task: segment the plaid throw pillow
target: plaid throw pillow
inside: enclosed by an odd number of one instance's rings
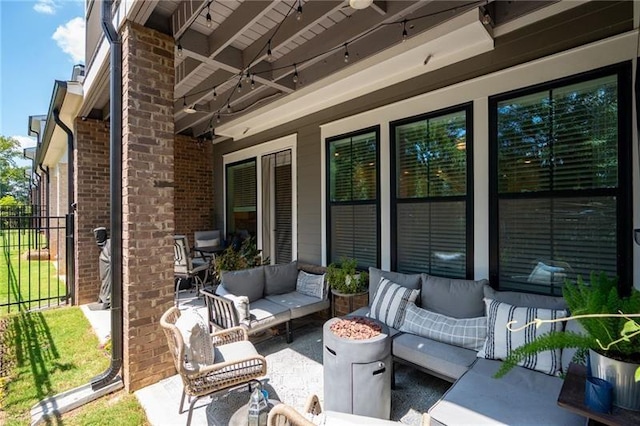
[[[543,323],[538,327],[532,325],[521,331],[513,332],[507,328],[507,324],[512,321],[518,321],[512,327],[520,327],[536,319],[549,320],[567,317],[567,310],[559,310],[539,308],[519,307],[485,298],[487,313],[487,338],[483,349],[478,353],[478,357],[499,360],[505,359],[511,351],[523,345],[534,341],[538,336],[551,332],[562,331],[562,323]],[[561,372],[561,350],[551,350],[528,356],[517,365],[551,375],[556,375]]]
[[[385,278],[381,278],[380,282],[376,290],[370,310],[370,317],[378,320],[395,329],[399,329],[403,322],[406,308],[409,303],[414,303],[419,294],[419,290],[413,290],[392,282]]]
[[[406,310],[404,322],[400,328],[400,331],[411,333],[445,343],[477,351],[483,348],[487,333],[487,318],[483,317],[456,319],[424,309],[419,308],[414,304],[409,304]]]

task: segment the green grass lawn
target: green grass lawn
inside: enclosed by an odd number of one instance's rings
[[[66,284],[64,280],[59,278],[53,262],[46,260],[29,260],[24,256],[30,249],[32,253],[38,253],[38,249],[42,249],[47,243],[43,236],[39,235],[37,240],[35,231],[13,231],[1,230],[0,235],[0,316],[7,313],[58,305],[60,298],[66,295]],[[53,296],[52,300],[42,300]]]
[[[0,320],[0,377],[0,424],[15,425],[26,425],[30,423],[30,408],[42,399],[84,384],[107,368],[109,364],[109,354],[99,346],[98,340],[80,309],[76,307],[66,307],[35,312],[12,314]],[[142,409],[133,396],[123,394],[119,399],[104,398],[53,421],[58,424],[106,424],[141,425],[146,424],[146,418]]]

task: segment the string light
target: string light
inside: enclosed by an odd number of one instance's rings
[[[255,88],[255,83],[254,78],[255,77],[251,76],[251,90],[254,90]]]
[[[293,83],[297,83],[299,78],[297,70],[297,66],[294,62],[294,68]]]
[[[301,0],[299,0],[298,3],[297,11],[296,16],[296,18],[299,22],[302,18],[302,9]]]
[[[211,3],[210,1],[207,5],[206,24],[207,27],[210,28],[212,27],[212,17],[210,13],[210,7]]]
[[[271,47],[271,39],[269,39],[268,42],[267,57],[270,62],[271,60],[272,62],[273,58]]]
[[[344,45],[345,50],[344,57],[344,62],[347,63],[349,62],[349,57],[348,46],[346,42]]]
[[[407,39],[408,35],[406,28],[407,19],[403,20],[403,27],[402,36],[402,40],[404,43]]]
[[[178,57],[182,57],[183,51],[183,47],[182,47],[180,39],[178,40],[177,51],[177,55]]]
[[[248,83],[249,83],[249,82],[251,78],[251,77],[248,67],[246,73],[245,78],[245,82]]]
[[[485,5],[482,20],[482,24],[487,25],[489,25],[491,22],[491,17],[488,10],[489,2],[488,0],[487,1]]]
[[[239,94],[242,90],[242,79],[240,79],[238,83],[237,90]]]
[[[214,87],[213,92],[213,99],[214,101],[217,100],[217,96],[218,96],[216,91],[216,87]]]
[[[228,103],[227,106],[227,112],[230,113],[232,112],[232,109],[230,103]]]
[[[216,122],[219,124],[221,120],[220,113],[218,113],[216,117]]]

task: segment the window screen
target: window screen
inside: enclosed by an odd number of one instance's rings
[[[624,139],[620,133],[626,119],[620,109],[619,74],[611,74],[570,84],[556,85],[524,95],[498,99],[492,102],[492,112],[495,116],[494,155],[496,191],[494,195],[496,240],[493,246],[492,279],[497,279],[501,288],[514,289],[560,295],[565,279],[575,280],[578,274],[588,279],[591,271],[603,271],[613,277],[621,274],[618,256],[624,249],[620,244],[621,218],[628,194],[620,188],[620,150]]]
[[[436,113],[392,125],[395,177],[393,210],[395,233],[391,233],[395,244],[394,269],[403,272],[426,272],[430,274],[463,278],[471,274],[470,260],[472,216],[467,211],[472,205],[469,177],[470,139],[468,130],[470,115],[470,106]]]
[[[359,269],[379,265],[378,150],[378,130],[373,130],[327,140],[328,222],[328,262],[339,262],[342,257],[349,257],[357,260]]]

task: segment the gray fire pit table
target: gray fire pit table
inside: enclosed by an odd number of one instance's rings
[[[329,410],[383,419],[389,419],[391,406],[391,376],[392,372],[391,341],[388,327],[380,321],[365,318],[382,326],[381,334],[369,339],[355,340],[339,337],[332,332],[330,326],[341,318],[332,318],[323,325],[323,359],[324,381],[324,400],[325,410]]]

